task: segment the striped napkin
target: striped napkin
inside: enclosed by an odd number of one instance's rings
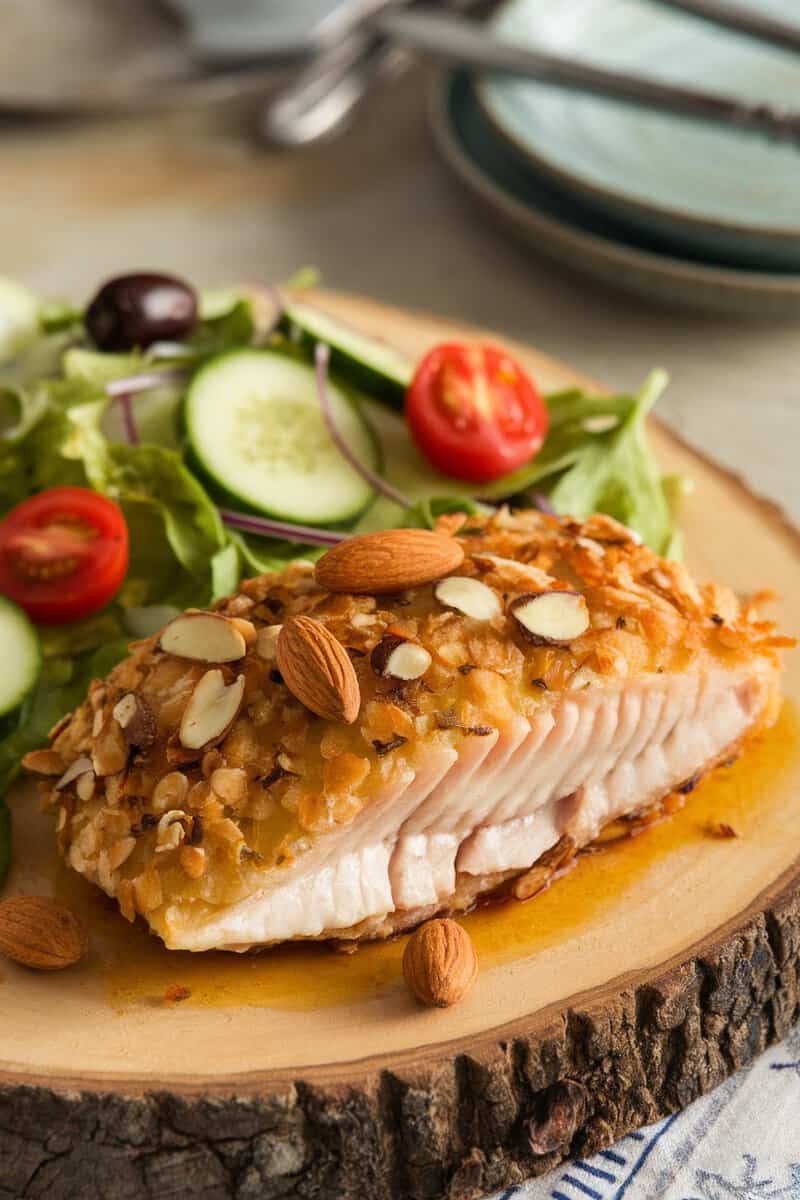
[[[493,1200],[629,1200],[800,1200],[800,1025],[781,1044],[767,1052],[752,1065],[682,1112],[624,1138],[612,1148],[585,1160],[574,1161],[541,1178],[500,1193]]]

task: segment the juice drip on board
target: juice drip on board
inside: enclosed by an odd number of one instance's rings
[[[509,901],[488,904],[461,918],[472,936],[483,970],[540,952],[583,932],[589,925],[612,915],[632,888],[674,858],[677,866],[686,852],[707,855],[709,877],[713,877],[715,856],[747,853],[748,843],[756,845],[768,811],[774,838],[775,808],[786,801],[776,797],[776,782],[784,771],[800,764],[800,713],[787,703],[774,727],[749,745],[736,763],[718,769],[698,785],[683,809],[633,837],[605,844],[594,853],[582,855],[576,867],[545,892],[524,903]],[[218,952],[199,954],[167,951],[155,937],[121,919],[114,902],[54,860],[48,888],[85,919],[90,929],[93,953],[84,968],[87,986],[101,986],[109,1005],[120,1010],[143,1004],[162,1005],[173,989],[189,990],[184,1004],[215,1007],[256,1006],[303,1010],[351,1002],[402,988],[400,962],[406,938],[362,945],[354,954],[335,953],[329,946],[312,944],[285,945],[252,956]],[[721,822],[731,826],[739,836],[731,839],[714,836]]]

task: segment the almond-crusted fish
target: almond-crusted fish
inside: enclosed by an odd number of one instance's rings
[[[392,531],[346,542],[320,559],[247,581],[212,614],[185,613],[157,636],[133,645],[130,657],[90,688],[87,700],[53,732],[50,752],[29,756],[29,767],[50,773],[42,786],[57,815],[58,841],[68,864],[114,897],[129,921],[139,914],[171,948],[240,950],[290,939],[383,937],[438,913],[464,911],[480,894],[500,889],[528,896],[543,877],[617,819],[646,813],[731,754],[748,735],[773,721],[779,702],[780,652],[790,641],[724,586],[696,584],[682,565],[662,560],[619,524],[600,515],[583,522],[503,509],[491,517],[443,517],[437,534]]]

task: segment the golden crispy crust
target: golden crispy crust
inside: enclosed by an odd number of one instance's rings
[[[485,735],[517,714],[530,715],[564,691],[647,672],[685,670],[703,658],[732,666],[757,656],[773,659],[790,642],[757,616],[757,600],[743,603],[728,589],[715,584],[698,587],[681,564],[662,560],[611,518],[596,515],[581,523],[536,513],[501,510],[490,517],[447,516],[439,529],[460,539],[467,557],[456,575],[480,579],[497,596],[499,613],[489,620],[475,620],[438,602],[433,584],[388,597],[329,594],[316,583],[312,564],[302,563],[243,583],[240,593],[217,604],[217,612],[244,625],[246,654],[221,668],[225,680],[244,679],[244,699],[237,717],[220,743],[200,753],[180,746],[177,731],[192,692],[209,667],[162,651],[155,636],[134,645],[129,658],[91,687],[86,701],[55,730],[51,748],[65,769],[85,755],[94,767],[57,789],[52,773],[42,789],[58,812],[59,843],[70,864],[116,897],[125,916],[154,915],[172,903],[220,905],[236,902],[256,888],[263,873],[293,860],[315,837],[350,821],[400,772],[410,772],[432,746]],[[348,726],[316,718],[289,692],[276,668],[276,626],[299,613],[317,618],[347,648],[358,678],[361,708],[356,722]],[[590,628],[568,645],[535,645],[524,634],[508,608],[519,595],[553,589],[577,590],[586,598]],[[385,677],[373,666],[372,651],[388,636],[420,643],[432,658],[427,671],[411,683]],[[129,749],[112,715],[114,706],[133,691],[155,720],[149,746]]]

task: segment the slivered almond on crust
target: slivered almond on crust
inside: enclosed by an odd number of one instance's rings
[[[557,880],[574,855],[615,822],[633,830],[671,809],[670,801],[778,715],[781,650],[790,640],[722,585],[700,585],[602,515],[580,522],[541,513],[501,511],[445,523],[447,532],[400,530],[343,543],[318,563],[292,562],[283,570],[246,581],[211,614],[188,613],[176,648],[196,654],[239,655],[230,665],[164,649],[164,635],[143,640],[54,732],[49,752],[25,759],[53,811],[58,844],[68,864],[116,898],[125,918],[141,917],[171,948],[234,950],[293,939],[333,938],[343,943],[384,936],[469,909],[483,894],[528,897]],[[195,633],[210,628],[226,642],[194,646]]]
[[[515,599],[509,607],[509,611],[523,635],[536,645],[567,645],[581,636],[588,630],[590,622],[589,611],[584,596],[571,590],[563,589],[524,594]]]
[[[245,655],[247,642],[241,626],[249,626],[255,632],[250,621],[237,624],[239,618],[228,619],[216,613],[197,611],[183,614],[172,621],[161,633],[160,646],[166,652],[197,661],[212,663],[225,663],[237,661]]]
[[[222,671],[216,669],[206,672],[197,684],[182,716],[178,732],[180,744],[187,750],[201,752],[206,750],[220,741],[230,728],[238,713],[242,701],[245,679],[241,675],[228,686]]]

